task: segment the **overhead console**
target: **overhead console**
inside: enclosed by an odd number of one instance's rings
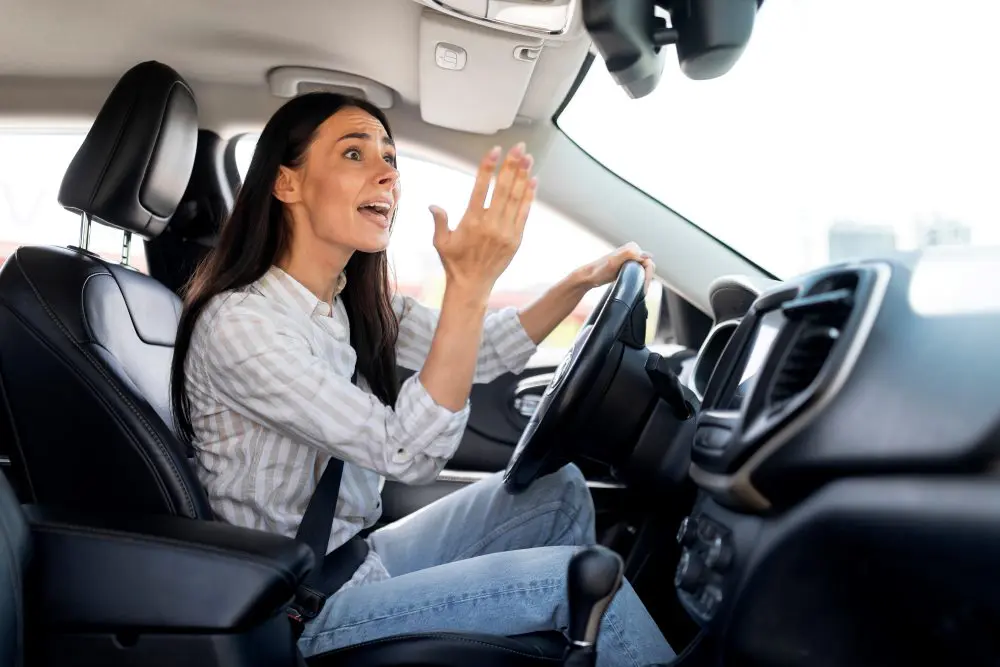
[[[570,31],[575,14],[578,10],[579,0],[428,0],[430,3],[468,17],[478,19],[502,29],[514,29],[544,36],[562,35]]]

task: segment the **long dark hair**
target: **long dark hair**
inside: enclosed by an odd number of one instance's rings
[[[196,270],[186,288],[183,309],[176,338],[171,371],[171,403],[178,430],[190,443],[195,439],[185,384],[185,361],[197,319],[211,299],[221,293],[250,285],[264,275],[286,251],[290,236],[282,204],[272,193],[280,166],[295,167],[300,165],[318,127],[328,118],[341,109],[353,107],[365,111],[380,122],[391,138],[391,129],[382,111],[365,101],[338,94],[321,92],[302,95],[287,102],[271,117],[260,135],[252,160],[229,217],[222,226],[217,244]],[[342,297],[350,321],[351,343],[357,354],[357,372],[367,380],[373,394],[387,405],[394,405],[399,391],[395,352],[399,324],[391,305],[391,289],[386,251],[374,253],[354,252],[346,267],[347,281]]]

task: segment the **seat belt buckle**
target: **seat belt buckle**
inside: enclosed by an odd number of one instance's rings
[[[288,608],[288,614],[291,618],[304,624],[315,618],[323,608],[328,596],[305,585],[300,585],[297,589],[293,603]]]

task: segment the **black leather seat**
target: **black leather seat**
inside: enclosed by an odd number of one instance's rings
[[[181,301],[157,280],[79,249],[51,247],[20,247],[0,269],[0,377],[5,401],[3,405],[14,475],[24,501],[108,512],[162,513],[193,518],[211,518],[208,501],[172,428],[168,389],[169,370]],[[163,231],[175,211],[191,175],[198,133],[197,107],[190,87],[174,70],[151,61],[130,69],[115,86],[63,178],[58,200],[65,207],[108,225],[151,239]]]
[[[22,501],[45,509],[34,509],[36,591],[30,594],[44,641],[40,651],[55,664],[136,664],[159,651],[188,664],[282,664],[260,658],[294,653],[283,609],[313,562],[296,541],[205,520],[212,518],[208,500],[173,429],[168,400],[169,368],[181,303],[175,294],[156,280],[76,248],[21,247],[0,267],[0,402],[14,478],[20,476]],[[191,172],[197,138],[197,106],[189,86],[174,70],[160,63],[146,62],[128,71],[114,88],[64,177],[59,196],[61,205],[103,223],[150,238],[162,232],[177,208]],[[311,658],[309,665],[516,665],[557,663],[567,643],[557,632],[522,638],[439,634],[392,638]],[[5,482],[0,490],[0,518],[10,566],[0,578],[24,569],[29,536]],[[20,582],[10,579],[0,619],[13,632],[20,602]],[[4,632],[1,649],[16,652],[18,643]]]
[[[140,518],[120,515],[96,519],[75,511],[20,506],[4,476],[0,478],[0,667],[27,665],[38,667],[181,665],[188,667],[294,667],[302,664],[282,608],[314,562],[310,548],[284,537],[220,524],[169,517]],[[310,658],[308,667],[451,666],[548,666],[561,664],[561,648],[544,637],[509,638],[441,633],[405,636],[364,644]]]

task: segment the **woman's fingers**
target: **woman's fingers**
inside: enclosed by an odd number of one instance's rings
[[[640,260],[645,272],[644,292],[648,294],[649,288],[655,276],[655,270],[656,266],[651,257],[647,255],[644,259]]]
[[[509,151],[497,177],[496,183],[490,205],[494,220],[500,220],[507,206],[511,196],[511,192],[514,182],[518,175],[522,171],[525,154],[525,147],[523,142],[517,144]]]
[[[518,171],[515,177],[505,206],[501,214],[501,219],[508,224],[516,224],[518,214],[523,197],[524,198],[531,176],[530,170],[533,165],[533,159],[531,155],[527,155],[522,158],[521,167]]]
[[[522,233],[533,202],[537,185],[537,179],[533,177],[528,179],[522,196],[517,205],[516,213],[513,218],[514,226],[519,238]]]
[[[483,209],[485,206],[485,202],[496,168],[501,152],[501,148],[497,145],[483,158],[480,164],[469,203],[469,208],[474,210]]]

